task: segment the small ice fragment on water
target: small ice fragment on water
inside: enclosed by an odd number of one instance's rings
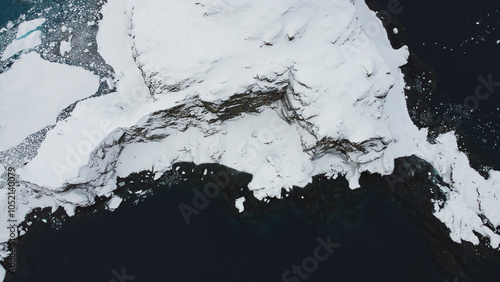
[[[106,82],[108,86],[110,89],[114,89],[115,88],[115,84],[112,78],[107,78]]]
[[[160,172],[156,172],[154,176],[154,180],[157,180],[164,174]]]
[[[63,56],[71,51],[71,41],[72,37],[71,37],[66,41],[61,41],[60,46],[60,55]]]
[[[112,211],[119,207],[119,206],[123,200],[122,198],[116,195],[113,195],[111,199],[106,204],[108,209]]]
[[[236,199],[235,203],[235,207],[238,209],[239,213],[243,212],[244,210],[244,206],[245,198],[243,197],[239,197],[241,198]]]
[[[398,34],[398,32],[399,32],[397,28],[394,28],[393,30],[393,34]]]

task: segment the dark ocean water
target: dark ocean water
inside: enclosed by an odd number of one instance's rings
[[[0,0],[0,28],[5,27],[8,21],[12,21],[16,20],[19,16],[21,14],[26,12],[31,6],[28,1],[8,0]]]
[[[500,169],[500,16],[500,1],[489,0],[474,1],[470,0],[454,1],[450,0],[434,1],[421,1],[401,0],[401,12],[394,16],[402,23],[406,30],[406,39],[409,47],[417,56],[434,69],[438,76],[438,82],[435,96],[440,98],[431,103],[436,114],[442,113],[451,106],[466,108],[466,104],[475,110],[468,117],[460,116],[460,124],[457,130],[464,138],[465,145],[481,162]],[[395,0],[376,0],[385,9]],[[497,82],[496,86],[488,87],[482,83],[480,77],[488,81]],[[489,96],[484,99],[475,99],[477,86],[483,86],[480,90],[480,96]]]
[[[191,204],[195,194],[192,189],[203,190],[203,185],[194,179],[171,185],[143,184],[142,190],[151,189],[147,195],[139,196],[122,192],[128,197],[115,212],[109,212],[101,205],[78,212],[74,218],[48,218],[48,224],[35,219],[29,232],[20,239],[17,254],[17,274],[7,276],[9,281],[282,281],[282,275],[294,265],[305,265],[313,269],[307,279],[299,279],[292,273],[289,281],[438,281],[453,280],[456,274],[446,272],[436,258],[434,246],[418,218],[404,203],[380,192],[386,184],[379,179],[363,181],[363,189],[350,192],[344,180],[330,181],[316,179],[310,190],[303,203],[291,200],[256,211],[249,209],[241,215],[234,211],[233,202],[228,201],[221,195],[211,200],[208,206],[186,224],[178,208],[180,203]],[[396,16],[406,28],[408,44],[417,55],[435,69],[439,76],[438,90],[443,96],[442,101],[434,101],[437,108],[445,101],[461,105],[468,95],[473,95],[478,82],[477,77],[492,74],[493,80],[500,81],[498,47],[495,40],[500,40],[498,2],[491,1],[477,2],[469,1],[454,2],[445,0],[430,4],[414,1],[402,1],[403,11]],[[486,161],[498,165],[498,134],[490,130],[498,125],[499,88],[489,99],[480,102],[478,109],[462,126],[470,146]],[[26,2],[0,0],[0,27],[30,7]],[[338,244],[325,260],[316,264],[311,262],[316,248],[329,239]],[[474,273],[475,281],[498,281],[498,272],[485,266],[483,276]],[[314,205],[319,199],[327,203],[335,203],[333,207],[325,203]],[[136,189],[138,185],[126,185],[124,189]],[[129,279],[117,279],[123,271]],[[134,180],[137,184],[143,177],[135,176]],[[379,0],[384,8],[387,1]],[[477,271],[484,270],[480,264]],[[240,176],[247,181],[249,176]]]
[[[182,202],[191,205],[195,194],[192,189],[203,192],[203,185],[185,181],[171,186],[142,185],[143,189],[153,188],[147,197],[130,196],[117,211],[110,212],[101,208],[95,213],[83,212],[74,218],[66,220],[57,231],[51,223],[35,223],[34,230],[21,238],[18,253],[18,271],[15,281],[111,281],[113,269],[137,277],[132,281],[281,281],[283,273],[294,265],[301,265],[306,258],[313,257],[320,240],[337,244],[330,255],[316,265],[312,262],[308,281],[442,281],[445,276],[440,270],[433,257],[430,244],[425,240],[419,226],[403,207],[393,203],[373,190],[367,189],[360,193],[351,192],[345,180],[329,181],[319,179],[310,193],[324,193],[329,202],[335,202],[336,211],[314,210],[290,202],[268,210],[248,214],[238,215],[227,201],[221,196],[215,198],[197,215],[190,217],[191,222],[187,225],[177,206]],[[141,177],[127,179],[137,182]],[[321,250],[320,255],[325,256],[328,252]],[[298,276],[291,274],[287,280]]]

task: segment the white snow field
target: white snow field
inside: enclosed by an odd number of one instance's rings
[[[18,144],[26,137],[48,126],[56,123],[56,119],[61,110],[79,100],[92,95],[97,91],[99,84],[99,78],[93,74],[81,68],[45,61],[35,52],[22,55],[13,65],[10,70],[0,74],[0,151],[4,151]]]
[[[69,118],[57,123],[47,135],[34,159],[17,171],[20,177],[18,218],[22,219],[34,207],[64,207],[71,216],[77,206],[93,205],[95,196],[108,196],[110,209],[116,209],[120,202],[113,194],[118,176],[151,169],[158,175],[171,168],[175,162],[218,163],[254,175],[249,187],[257,198],[280,197],[281,188],[303,187],[312,180],[312,176],[322,174],[332,177],[345,176],[353,189],[357,188],[360,174],[365,171],[387,175],[394,171],[394,160],[399,157],[415,155],[431,163],[450,187],[441,187],[447,194],[447,202],[435,204],[435,214],[450,230],[453,241],[479,243],[476,232],[489,238],[491,247],[499,248],[500,236],[485,226],[480,215],[496,226],[500,226],[500,172],[491,171],[487,180],[470,167],[467,157],[457,149],[456,138],[452,132],[440,136],[436,145],[427,142],[427,130],[416,128],[408,115],[404,93],[405,82],[400,67],[407,62],[408,48],[392,49],[381,22],[363,1],[335,0],[291,0],[275,1],[253,0],[171,0],[109,0],[102,10],[104,17],[99,23],[98,45],[100,54],[115,71],[116,93],[80,101]],[[232,104],[254,103],[258,111],[251,113],[236,112],[233,116],[223,118]],[[6,218],[0,218],[0,242],[7,241]],[[75,82],[87,84],[90,79],[82,73]],[[244,210],[244,199],[239,199],[235,204],[239,211]],[[2,75],[13,73],[25,57]],[[6,203],[6,190],[0,191],[0,203]],[[53,104],[60,103],[67,96],[53,97]],[[73,189],[63,190],[71,184]]]

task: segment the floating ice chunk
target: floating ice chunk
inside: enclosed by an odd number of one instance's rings
[[[22,56],[9,70],[0,75],[0,103],[2,107],[0,111],[0,151],[6,150],[21,142],[24,138],[56,122],[57,116],[61,110],[78,100],[93,95],[97,90],[99,85],[97,76],[81,68],[49,62],[42,59],[38,54],[33,52]]]
[[[235,203],[235,207],[237,208],[240,213],[244,211],[244,206],[245,198],[243,197],[239,197],[241,198],[236,199]]]
[[[20,39],[27,36],[29,33],[41,27],[42,25],[46,20],[45,18],[40,18],[24,22],[19,25],[17,35],[17,39]]]
[[[110,89],[114,89],[115,88],[115,84],[113,79],[111,78],[107,78],[106,81],[107,84]]]
[[[18,53],[24,50],[31,49],[41,44],[41,37],[42,33],[40,29],[45,20],[44,18],[37,19],[21,23],[18,28],[16,39],[10,44],[5,49],[1,59],[6,60]]]
[[[60,46],[60,52],[61,56],[65,56],[65,54],[70,52],[72,47],[71,46],[71,42],[72,36],[70,36],[70,38],[66,41],[61,41]]]
[[[119,207],[119,206],[123,200],[122,198],[116,195],[113,195],[111,199],[106,204],[108,209],[112,211]]]

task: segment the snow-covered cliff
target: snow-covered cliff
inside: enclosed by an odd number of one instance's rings
[[[485,225],[484,218],[494,226],[500,226],[500,172],[492,171],[486,180],[470,167],[466,156],[458,150],[454,133],[442,134],[434,145],[427,141],[427,131],[418,129],[408,116],[404,93],[405,82],[399,67],[407,62],[408,49],[393,50],[381,23],[363,1],[333,0],[304,1],[300,0],[267,1],[259,0],[201,0],[195,1],[109,0],[102,11],[104,17],[99,23],[98,41],[100,54],[114,70],[116,91],[108,95],[87,99],[78,103],[69,117],[56,123],[41,145],[35,158],[17,170],[22,183],[17,192],[21,200],[18,214],[22,217],[33,207],[64,207],[71,216],[76,206],[92,205],[96,196],[112,196],[118,176],[124,177],[133,172],[151,169],[159,176],[176,162],[217,163],[254,175],[249,187],[258,199],[281,196],[281,189],[307,185],[314,175],[323,174],[332,177],[345,176],[353,189],[359,187],[358,181],[361,171],[390,175],[394,169],[394,160],[399,157],[415,155],[431,163],[446,183],[442,188],[448,198],[446,202],[436,204],[436,216],[450,228],[452,240],[480,243],[474,232],[490,238],[492,248],[499,248],[500,236]],[[28,60],[34,60],[33,54],[25,54],[8,71],[0,75],[0,81]],[[0,99],[12,94],[0,87]],[[75,72],[74,76],[91,81],[90,77]],[[4,204],[7,192],[1,189],[0,199]],[[6,241],[8,234],[1,233],[0,241]],[[6,138],[0,130],[0,140]],[[60,110],[54,107],[52,114]]]

